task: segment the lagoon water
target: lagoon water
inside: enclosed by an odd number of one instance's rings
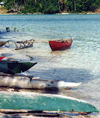
[[[19,53],[20,55],[18,58],[16,55],[16,58],[24,59],[23,58],[24,55],[30,56],[34,59],[31,61],[36,61],[39,63],[38,64],[29,70],[28,73],[40,78],[47,79],[61,80],[75,82],[82,82],[82,85],[76,89],[67,91],[59,92],[58,93],[58,94],[67,95],[86,100],[94,105],[99,109],[100,109],[100,14],[95,14],[79,15],[73,14],[71,15],[0,15],[0,40],[4,41],[9,40],[15,40],[13,41],[24,40],[34,39],[37,41],[32,48],[25,49],[21,50],[15,52]],[[73,37],[73,42],[71,48],[64,51],[60,51],[52,52],[49,46],[48,41],[49,40],[53,40],[65,38],[70,38],[68,37]],[[11,32],[5,32],[5,27],[10,27]],[[15,26],[17,29],[16,33],[13,30]],[[14,54],[13,55],[15,58]]]

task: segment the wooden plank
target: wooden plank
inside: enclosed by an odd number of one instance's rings
[[[12,116],[13,114],[13,116],[16,115],[22,116],[25,115],[23,116],[31,115],[38,116],[51,117],[59,117],[60,115],[60,114],[56,112],[42,111],[32,111],[24,110],[20,110],[6,109],[0,109],[0,113],[4,114],[8,115],[7,114]]]

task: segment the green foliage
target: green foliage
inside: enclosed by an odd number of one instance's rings
[[[60,12],[59,11],[58,2],[58,0],[46,0],[48,1],[44,0],[43,1],[43,8],[41,10],[42,12],[47,14],[47,13],[51,14]]]
[[[15,2],[14,0],[5,0],[5,6],[8,10],[14,8]]]
[[[20,12],[27,13],[36,13],[40,12],[41,13],[50,14],[62,12],[66,11],[69,12],[82,12],[93,11],[98,8],[100,7],[100,0],[1,0],[0,1],[2,1],[6,4],[4,4],[5,6],[8,10],[12,9],[16,9],[16,7],[18,7],[18,11],[20,7]]]

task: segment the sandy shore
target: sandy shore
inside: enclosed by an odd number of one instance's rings
[[[0,14],[7,14],[7,10],[5,8],[1,7],[0,8]]]
[[[16,13],[8,13],[8,10],[3,7],[0,6],[0,15],[9,15],[18,14]]]

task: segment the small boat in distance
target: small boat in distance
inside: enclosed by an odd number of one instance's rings
[[[72,37],[68,38],[70,39],[58,40],[49,41],[49,44],[52,50],[53,51],[60,50],[64,50],[70,47],[72,43]]]
[[[33,39],[29,39],[31,40],[20,41],[16,41],[10,40],[6,41],[5,45],[6,43],[5,47],[9,48],[14,47],[16,51],[17,50],[18,50],[26,48],[33,47],[33,43],[36,41]],[[0,43],[2,43],[1,41]]]
[[[33,44],[35,40],[31,39],[32,40],[19,41],[15,42],[16,47],[15,50],[23,49],[26,48],[33,47]]]

